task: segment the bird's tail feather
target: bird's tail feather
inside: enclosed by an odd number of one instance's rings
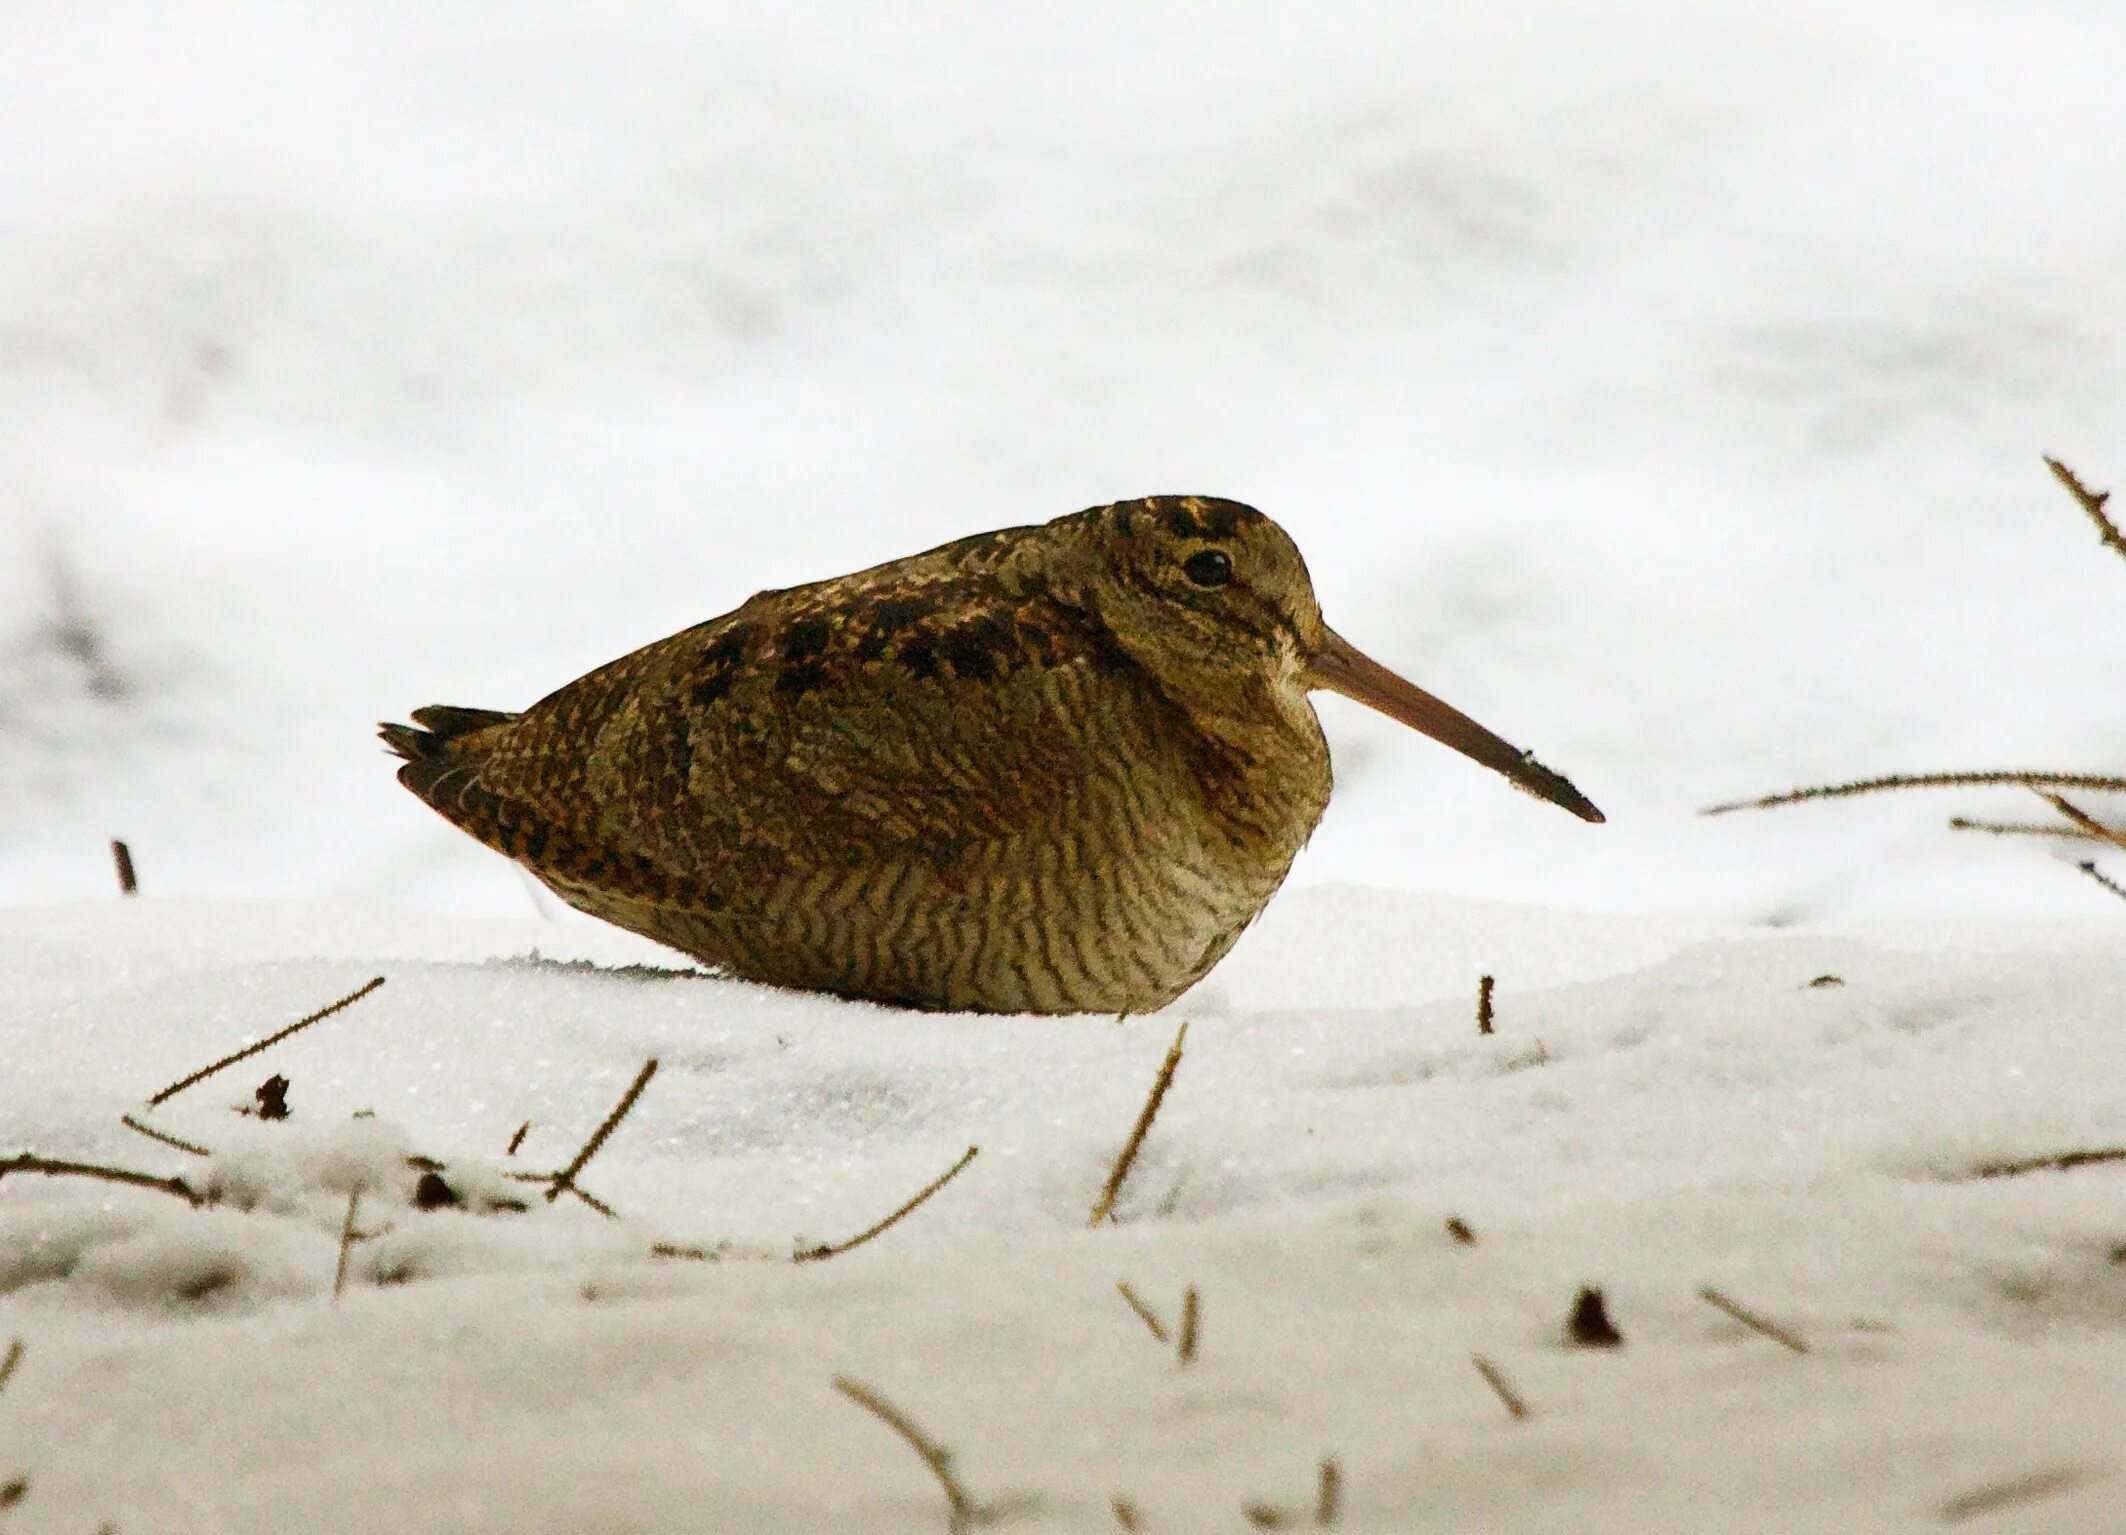
[[[462,737],[492,726],[510,722],[519,716],[502,711],[446,705],[433,705],[412,711],[413,725],[386,723],[379,726],[379,736],[393,753],[409,762],[430,762],[446,755],[454,743]]]

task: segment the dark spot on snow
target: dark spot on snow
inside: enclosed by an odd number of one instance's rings
[[[1830,988],[1842,987],[1846,984],[1842,977],[1832,974],[1823,974],[1815,977],[1806,984],[1809,989]]]
[[[283,1075],[277,1073],[271,1076],[254,1091],[255,1108],[252,1112],[262,1120],[286,1120],[290,1114],[286,1096],[292,1083]]]
[[[464,1200],[437,1171],[430,1170],[422,1173],[416,1185],[413,1198],[414,1205],[421,1211],[463,1206]]]
[[[224,1260],[207,1264],[173,1286],[173,1292],[182,1299],[195,1302],[204,1300],[238,1285],[245,1276],[241,1265],[229,1260]]]
[[[1604,1294],[1598,1287],[1582,1287],[1577,1295],[1567,1322],[1567,1336],[1573,1344],[1585,1347],[1615,1347],[1623,1344],[1624,1338],[1608,1316]]]

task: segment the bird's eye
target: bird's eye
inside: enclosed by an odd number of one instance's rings
[[[1183,572],[1191,582],[1199,587],[1212,588],[1225,585],[1231,580],[1233,572],[1231,560],[1227,553],[1220,549],[1204,549],[1189,557],[1183,564]]]

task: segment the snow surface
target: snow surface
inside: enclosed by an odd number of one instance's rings
[[[1310,1509],[1317,1459],[1340,1458],[1348,1530],[1862,1530],[1934,1527],[1995,1487],[2033,1485],[1991,1528],[2097,1531],[2121,1504],[2118,1378],[2126,1366],[2126,1231],[2113,1167],[1979,1181],[1976,1168],[2118,1137],[2117,1010],[2126,964],[2109,924],[1907,938],[1737,934],[1348,889],[1291,893],[1233,957],[1227,997],[1197,996],[1184,1060],[1107,1229],[1085,1219],[1170,1041],[1176,1018],[1007,1020],[897,1013],[644,967],[633,940],[584,924],[415,920],[372,912],[115,902],[0,917],[0,1032],[11,1136],[47,1151],[178,1173],[218,1198],[202,1212],[162,1194],[19,1176],[0,1184],[0,1328],[29,1342],[0,1406],[0,1475],[30,1482],[9,1531],[940,1530],[944,1501],[912,1454],[832,1389],[847,1374],[886,1396],[952,1450],[972,1492],[1027,1528],[1110,1528],[1109,1499],[1129,1496],[1148,1530],[1239,1528],[1244,1504]],[[145,1117],[216,1152],[207,1162],[159,1148],[119,1126],[152,1090],[376,974],[384,989]],[[581,1181],[622,1213],[612,1222],[503,1175],[565,1162],[650,1056],[661,1069]],[[795,1247],[853,1235],[972,1146],[981,1154],[952,1186],[872,1245],[815,1265],[786,1262]],[[1200,1355],[1183,1366],[1124,1307],[1124,1278],[1174,1325],[1185,1286],[1203,1296]],[[1623,1348],[1569,1348],[1563,1322],[1579,1285],[1603,1287]],[[1697,1299],[1708,1284],[1801,1335],[1812,1352],[1793,1356]],[[409,1152],[437,1159],[467,1209],[414,1210]],[[291,1118],[268,1124],[232,1113],[269,1071],[289,1077]],[[1479,1039],[1465,982],[1481,964],[1501,974],[1495,1035]],[[348,1192],[365,1187],[346,1295],[329,1299]],[[1489,1357],[1533,1410],[1512,1422],[1469,1362]],[[713,1263],[652,1257],[657,1242],[720,1252]]]
[[[2042,847],[1951,835],[1945,815],[2019,812],[2015,796],[1925,796],[1704,821],[1704,804],[1826,777],[1953,766],[2122,767],[2120,570],[2036,459],[2055,452],[2100,486],[2126,482],[2125,10],[2109,4],[1436,4],[766,7],[94,2],[10,8],[0,68],[0,1151],[102,1159],[211,1186],[212,1206],[80,1180],[0,1180],[0,1336],[27,1346],[0,1398],[0,1525],[17,1532],[939,1530],[944,1500],[911,1451],[832,1388],[846,1373],[910,1413],[1015,1528],[1112,1529],[1117,1494],[1155,1531],[1244,1527],[1247,1504],[1306,1512],[1319,1458],[1340,1457],[1349,1530],[2112,1529],[2125,1502],[2126,1221],[2117,1166],[1976,1180],[1980,1165],[2124,1141],[2112,898]],[[1612,817],[1595,831],[1339,700],[1324,700],[1340,792],[1288,890],[1207,983],[1162,1017],[1036,1021],[912,1016],[672,973],[675,956],[564,913],[396,788],[371,724],[431,701],[507,707],[751,593],[1120,496],[1177,489],[1247,498],[1291,527],[1344,634],[1572,776]],[[119,1125],[154,1089],[382,974],[381,992],[148,1115],[214,1156],[163,1149]],[[1182,1017],[1190,1048],[1109,1230],[1084,1217]],[[650,1057],[661,1070],[583,1178],[613,1221],[507,1177],[568,1158]],[[980,1158],[904,1226],[828,1263],[783,1261],[885,1214],[974,1144]],[[1128,1313],[1118,1278],[1175,1321],[1187,1285],[1204,1301],[1201,1357],[1184,1367]],[[1625,1347],[1569,1348],[1562,1322],[1580,1285],[1603,1286]],[[1807,1339],[1796,1357],[1697,1299],[1710,1284]],[[415,1210],[409,1154],[439,1159],[464,1209]],[[148,896],[116,902],[102,843],[130,838]],[[286,1123],[235,1115],[269,1072],[292,1082]],[[330,1299],[341,1220],[364,1188],[345,1295]],[[1533,1409],[1512,1422],[1469,1357],[1493,1360]],[[1497,1036],[1474,1035],[1476,975],[1499,976]]]

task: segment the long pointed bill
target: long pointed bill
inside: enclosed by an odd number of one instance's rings
[[[1311,659],[1311,683],[1355,700],[1450,747],[1501,774],[1524,791],[1555,804],[1590,822],[1604,822],[1603,814],[1565,778],[1514,747],[1462,713],[1375,662],[1330,630],[1325,645]]]

